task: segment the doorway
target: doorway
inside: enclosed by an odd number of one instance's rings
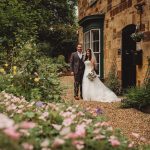
[[[122,88],[125,89],[129,88],[130,87],[136,86],[136,69],[135,58],[135,54],[134,56],[136,49],[136,42],[132,40],[131,36],[130,35],[135,32],[136,28],[136,25],[132,24],[131,25],[127,25],[124,29],[123,27],[122,34]]]

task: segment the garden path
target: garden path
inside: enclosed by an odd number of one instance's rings
[[[109,119],[111,123],[113,128],[120,128],[124,135],[130,139],[131,140],[141,144],[144,143],[149,143],[150,145],[150,114],[146,114],[137,110],[132,108],[128,109],[124,109],[120,108],[120,102],[111,103],[95,102],[86,102],[82,100],[74,100],[73,93],[73,77],[71,76],[64,76],[60,78],[61,84],[63,87],[64,88],[63,99],[69,101],[73,102],[74,104],[78,104],[82,107],[87,108],[87,107],[94,108],[99,108],[103,110],[103,115],[104,115]],[[145,140],[141,141],[137,138],[136,138],[132,135],[132,131],[133,133],[137,133],[142,137],[144,137],[144,139]]]

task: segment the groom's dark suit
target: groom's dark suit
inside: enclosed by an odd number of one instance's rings
[[[85,67],[83,59],[83,54],[81,60],[80,57],[79,57],[77,52],[73,52],[75,53],[72,53],[70,61],[71,72],[74,72],[74,95],[75,97],[78,96],[79,88],[80,85],[80,95],[82,99],[82,81]]]

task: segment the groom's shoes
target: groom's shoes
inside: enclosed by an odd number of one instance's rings
[[[78,96],[74,96],[75,99],[78,100],[79,100],[79,97]]]

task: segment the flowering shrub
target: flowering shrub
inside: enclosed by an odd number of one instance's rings
[[[100,109],[91,110],[89,109],[82,110],[76,105],[73,107],[60,103],[48,103],[39,101],[37,102],[28,102],[23,98],[19,98],[9,94],[3,93],[0,94],[0,111],[6,114],[0,114],[0,149],[8,149],[11,147],[12,150],[18,150],[22,149],[27,150],[37,149],[48,150],[59,150],[57,149],[66,150],[114,150],[135,150],[134,143],[127,141],[127,139],[123,137],[119,131],[113,130],[112,125],[101,116]]]
[[[35,44],[27,44],[24,48],[24,49],[20,51],[18,55],[14,60],[15,65],[10,67],[10,64],[4,63],[0,69],[0,91],[5,91],[9,93],[12,93],[17,96],[23,96],[27,99],[25,100],[30,100],[35,99],[33,100],[53,101],[51,100],[59,101],[61,100],[60,96],[61,92],[61,89],[59,85],[58,75],[57,64],[54,63],[52,58],[49,58],[45,56],[40,56],[37,54],[37,50],[36,46],[33,45]]]

